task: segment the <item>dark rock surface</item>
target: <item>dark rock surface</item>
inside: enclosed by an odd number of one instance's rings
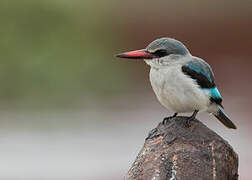
[[[138,155],[135,161],[125,177],[126,180],[238,180],[238,156],[227,142],[214,132],[197,120],[191,121],[190,127],[187,126],[186,121],[187,117],[176,117],[168,120],[165,124],[159,123],[157,127],[151,131],[145,141],[144,146]]]

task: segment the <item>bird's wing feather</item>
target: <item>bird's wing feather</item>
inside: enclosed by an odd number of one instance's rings
[[[182,69],[183,73],[187,75],[196,81],[201,88],[214,88],[215,86],[214,80],[214,76],[213,72],[211,68],[205,61],[198,59],[192,59],[194,60],[190,61],[182,67]]]
[[[218,90],[214,81],[214,75],[212,70],[209,64],[202,60],[197,58],[196,60],[196,58],[190,61],[186,64],[182,66],[182,72],[190,77],[195,80],[202,90],[207,91],[209,92],[210,96],[210,100],[215,103],[221,105],[222,99],[222,98]]]

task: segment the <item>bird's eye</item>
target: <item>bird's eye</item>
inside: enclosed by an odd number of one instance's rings
[[[167,51],[163,49],[160,49],[158,50],[153,53],[154,55],[159,57],[163,57],[167,55],[168,55]]]

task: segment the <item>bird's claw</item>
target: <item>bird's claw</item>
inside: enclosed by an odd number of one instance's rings
[[[186,120],[185,125],[188,129],[191,125],[191,122],[196,119],[194,118],[196,117],[188,117]]]
[[[190,126],[190,122],[191,124],[192,118],[190,117],[187,119],[186,120],[185,125],[188,129]]]
[[[165,117],[162,122],[163,125],[167,123],[167,121],[171,119],[173,116],[168,116],[170,117]]]
[[[167,121],[177,116],[178,113],[174,113],[174,115],[173,116],[165,117],[162,122],[163,125],[167,123]]]
[[[189,129],[191,121],[194,120],[195,120],[196,116],[198,112],[198,110],[195,110],[193,114],[191,115],[193,116],[188,117],[186,121],[186,125],[185,123],[186,127],[188,127]]]

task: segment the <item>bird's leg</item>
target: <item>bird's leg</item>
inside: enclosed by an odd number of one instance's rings
[[[189,127],[190,127],[190,122],[195,119],[196,116],[199,111],[200,110],[195,110],[191,116],[187,118],[186,122],[186,126]]]
[[[177,116],[178,113],[174,113],[172,116],[166,117],[163,119],[162,124],[165,124],[168,120],[173,118]]]

